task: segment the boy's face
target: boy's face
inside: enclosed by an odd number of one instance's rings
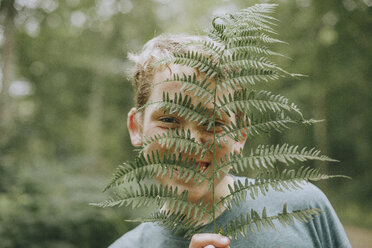
[[[148,106],[144,111],[142,118],[137,118],[141,123],[136,126],[134,115],[139,115],[132,110],[128,116],[128,126],[131,136],[132,144],[136,146],[141,145],[141,140],[143,136],[150,137],[156,134],[167,132],[170,129],[180,129],[189,130],[193,138],[198,142],[204,144],[209,141],[213,142],[213,129],[207,130],[207,126],[198,126],[196,122],[192,122],[173,114],[166,113],[156,104]],[[167,175],[161,178],[156,178],[156,180],[165,185],[177,186],[179,191],[188,190],[190,198],[200,199],[208,195],[208,183],[206,181],[196,186],[192,179],[185,183],[185,179],[177,179],[177,171],[174,171],[172,179]],[[151,94],[148,101],[153,102],[158,102],[163,100],[163,92],[168,92],[171,99],[177,93],[187,94],[192,96],[192,103],[195,107],[201,101],[199,97],[194,96],[193,91],[181,91],[181,83],[174,82],[156,84],[152,90]],[[172,72],[181,75],[193,75],[194,70],[178,65],[171,65],[169,70],[168,68],[154,74],[154,83],[164,82],[163,81],[172,77]],[[218,161],[233,152],[239,152],[244,145],[245,140],[238,142],[228,138],[228,144],[221,141],[221,148],[216,145],[215,149],[216,153],[216,160]],[[182,154],[182,158],[192,158],[201,163],[201,167],[208,167],[211,175],[213,163],[213,156],[212,152],[207,152],[204,157],[200,157],[200,154],[196,155]],[[216,133],[223,133],[221,125],[228,124],[236,118],[232,112],[230,117],[223,112],[222,118],[217,118],[215,123],[216,129]],[[149,153],[156,150],[161,154],[169,151],[157,143],[153,143],[146,152]],[[220,179],[215,178],[215,184],[217,185],[223,180],[225,175],[222,172]],[[204,106],[213,111],[213,105],[212,101]],[[197,79],[202,81],[202,78]]]

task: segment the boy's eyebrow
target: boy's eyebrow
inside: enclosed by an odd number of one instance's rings
[[[167,112],[163,112],[165,111],[161,108],[155,108],[151,115],[152,117],[154,115],[167,114]]]
[[[177,116],[177,113],[170,114],[167,110],[167,112],[164,112],[163,108],[155,108],[154,111],[153,110],[150,116],[150,117],[154,118],[155,116],[155,118],[160,116],[163,115],[168,115]]]
[[[222,117],[223,120],[229,120],[230,118],[224,111],[220,111],[220,113]],[[212,108],[206,108],[208,111],[209,112],[213,113],[214,109]],[[218,117],[217,115],[216,117]]]

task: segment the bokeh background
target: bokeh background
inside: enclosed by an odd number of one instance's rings
[[[313,127],[295,129],[250,141],[247,148],[258,142],[286,142],[310,147],[315,146],[341,162],[333,164],[313,164],[324,172],[349,175],[353,180],[337,179],[317,184],[328,196],[345,226],[354,247],[368,247],[372,242],[368,237],[372,232],[372,118],[371,114],[372,98],[372,19],[372,0],[290,0],[268,1],[226,0],[1,0],[0,4],[0,243],[0,247],[53,247],[64,248],[105,247],[136,224],[123,221],[139,214],[126,208],[102,209],[89,206],[89,202],[97,202],[108,197],[100,191],[110,179],[117,165],[134,158],[135,154],[130,144],[126,124],[126,114],[133,103],[133,91],[126,72],[132,65],[127,59],[127,53],[139,51],[146,41],[164,32],[199,34],[208,27],[213,15],[244,8],[260,2],[280,3],[275,16],[280,20],[278,28],[279,38],[289,43],[272,48],[292,58],[276,61],[289,71],[309,75],[301,80],[288,79],[272,82],[271,88],[296,102],[308,118],[326,119]]]

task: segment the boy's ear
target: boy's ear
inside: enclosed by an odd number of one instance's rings
[[[129,112],[128,114],[127,125],[129,132],[132,145],[136,147],[137,146],[141,146],[142,144],[142,130],[140,125],[138,122],[139,117],[138,119],[137,117],[138,113],[136,113],[136,108],[132,108]]]

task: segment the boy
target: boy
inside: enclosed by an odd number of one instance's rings
[[[268,215],[275,215],[281,210],[284,203],[288,203],[289,210],[312,208],[319,208],[326,211],[309,223],[303,223],[296,221],[290,226],[285,228],[276,222],[276,231],[272,230],[260,232],[255,234],[249,232],[246,238],[240,236],[235,241],[213,232],[212,223],[203,222],[206,226],[205,233],[197,234],[192,237],[191,242],[153,223],[143,223],[133,230],[127,233],[109,247],[115,248],[136,247],[187,247],[191,248],[214,247],[221,248],[230,247],[351,247],[341,224],[332,207],[323,193],[312,184],[308,183],[303,185],[301,190],[280,192],[270,190],[267,194],[254,200],[248,199],[237,207],[235,204],[232,211],[215,212],[216,223],[224,223],[243,213],[249,212],[251,208],[259,210],[266,206]],[[168,130],[178,130],[182,128],[189,131],[192,137],[201,144],[207,144],[213,137],[214,133],[207,127],[166,112],[159,108],[157,104],[152,104],[142,108],[146,103],[162,101],[163,92],[167,92],[171,96],[180,93],[185,93],[179,82],[163,82],[172,77],[172,73],[191,75],[196,74],[199,80],[203,80],[203,74],[188,67],[172,64],[155,67],[153,63],[180,49],[180,44],[187,42],[208,38],[182,35],[162,35],[151,40],[145,45],[141,55],[130,55],[130,59],[136,63],[133,82],[136,93],[136,107],[130,110],[127,123],[132,144],[136,146],[142,145],[143,137],[150,137]],[[177,186],[179,191],[188,190],[188,200],[197,204],[201,199],[205,204],[213,201],[212,194],[209,189],[206,181],[198,185],[191,180],[187,182],[183,179],[166,176],[159,178],[155,178],[159,183],[166,185]],[[220,147],[216,146],[215,157],[217,161],[227,155],[240,152],[244,145],[245,139],[239,141],[228,139],[227,142],[222,142]],[[229,194],[229,185],[233,185],[234,181],[244,179],[222,174],[220,178],[215,177],[215,192],[214,196],[216,201]],[[223,124],[229,124],[238,117],[231,112],[229,116],[225,113],[215,120],[215,133],[223,133]],[[182,154],[196,160],[202,170],[214,165],[212,154],[207,152],[204,157]],[[165,148],[155,142],[148,148],[147,152],[157,150],[161,153],[167,152]],[[191,101],[195,105],[201,101],[197,96],[193,96]],[[201,50],[195,45],[190,45],[182,49]],[[205,106],[212,110],[213,104],[209,101]],[[177,174],[177,169],[173,172]],[[137,112],[139,108],[143,109]]]

